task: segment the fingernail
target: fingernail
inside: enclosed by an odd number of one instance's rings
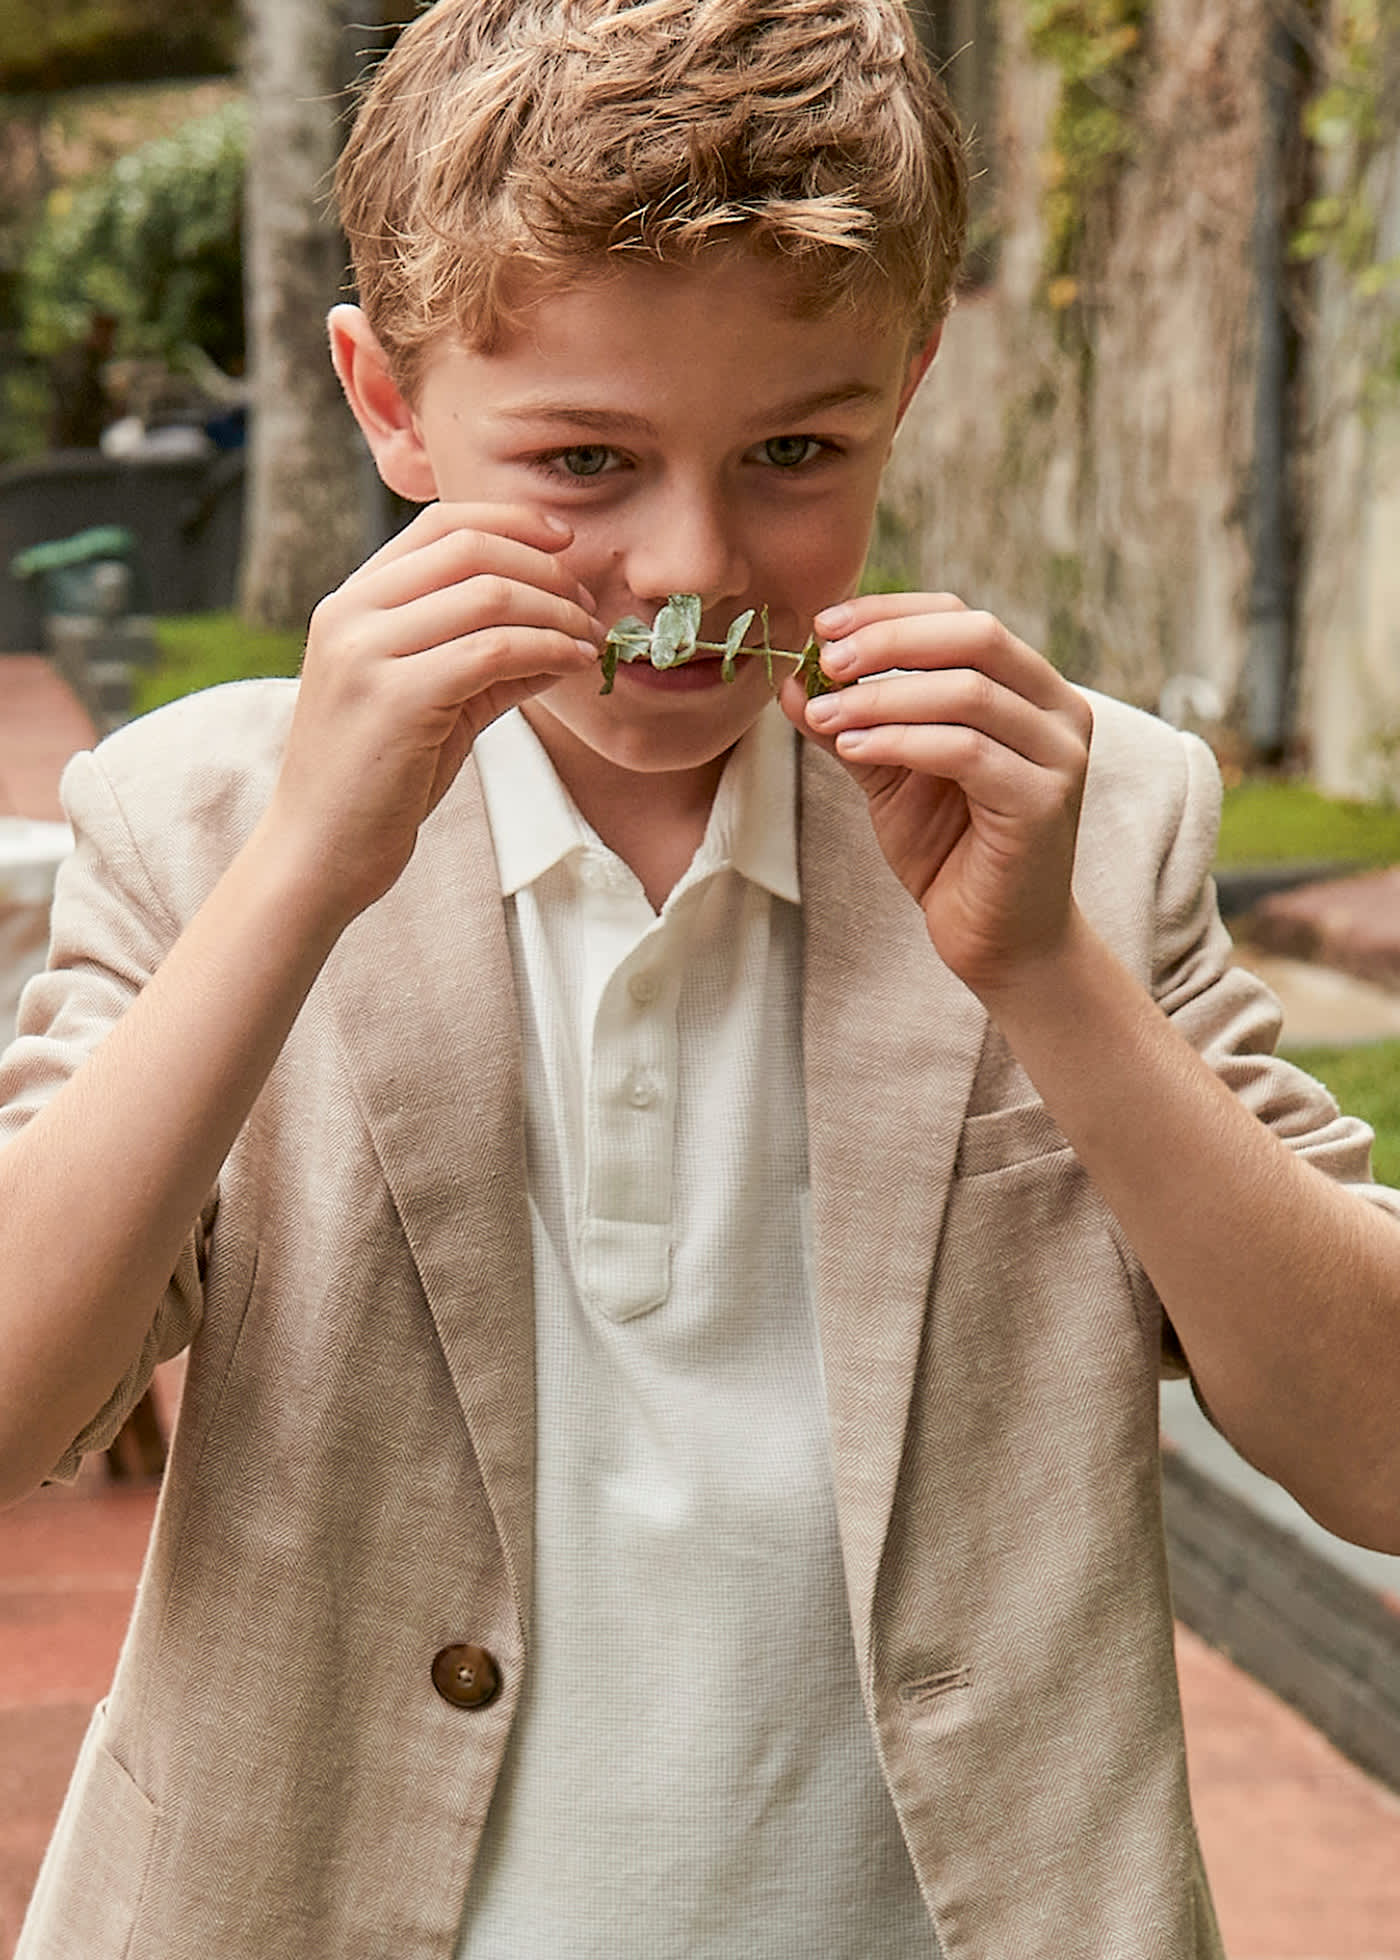
[[[868,731],[861,729],[839,731],[836,737],[838,747],[842,753],[848,753],[866,746],[868,738]]]
[[[599,649],[595,642],[579,638],[574,643],[579,649],[583,653],[591,659],[596,659]]]
[[[547,528],[561,536],[572,535],[572,526],[560,516],[552,513],[546,513],[543,520]]]
[[[837,719],[842,705],[835,699],[829,696],[815,698],[808,705],[808,721],[818,725],[828,725]]]
[[[854,663],[854,654],[841,646],[823,645],[820,654],[820,664],[829,677],[835,678],[849,670]]]
[[[850,624],[853,617],[853,609],[848,605],[843,604],[825,610],[816,615],[814,623],[819,632],[836,636]]]

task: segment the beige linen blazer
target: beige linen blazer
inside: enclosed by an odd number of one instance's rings
[[[470,765],[428,824],[401,882],[343,935],[223,1170],[135,1367],[53,1473],[106,1444],[161,1358],[190,1347],[186,1396],[134,1616],[109,1699],[94,1717],[19,1946],[20,1960],[447,1960],[529,1655],[534,1441],[531,1279],[517,1026],[507,939],[478,782]],[[1133,1253],[977,1002],[937,961],[918,911],[883,865],[858,796],[839,767],[806,750],[800,828],[806,947],[804,1015],[816,1273],[853,1641],[881,1759],[946,1960],[1214,1960],[1221,1952],[1188,1807],[1160,1514],[1156,1404],[1163,1317]],[[73,1071],[151,973],[265,807],[295,694],[292,683],[252,683],[189,700],[133,726],[69,768],[65,796],[80,842],[58,881],[51,972],[32,983],[0,1084],[0,1135],[13,1131]],[[1268,1056],[1278,1025],[1271,997],[1231,970],[1208,882],[1217,793],[1206,751],[1146,717],[1099,698],[1077,880],[1083,907],[1120,956],[1259,1115],[1336,1177],[1365,1182],[1368,1138],[1311,1082]],[[494,1700],[462,1709],[434,1690],[433,1657],[457,1642],[488,1648],[502,1677]],[[716,1667],[743,1668],[716,1628]]]

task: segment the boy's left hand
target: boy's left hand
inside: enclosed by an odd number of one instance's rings
[[[889,594],[861,597],[817,616],[824,669],[838,682],[883,675],[808,702],[800,682],[790,678],[780,696],[790,720],[841,760],[866,794],[877,838],[892,868],[923,909],[932,941],[948,968],[980,995],[1013,983],[1019,971],[1059,950],[1074,916],[1070,885],[1092,726],[1089,704],[1044,659],[987,613],[973,612],[951,595]]]

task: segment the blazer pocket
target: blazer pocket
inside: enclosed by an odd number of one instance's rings
[[[955,1167],[955,1175],[967,1178],[983,1176],[1038,1159],[1072,1155],[1070,1145],[1042,1104],[1035,1102],[966,1117]]]
[[[62,1809],[39,1875],[13,1960],[76,1960],[76,1956],[120,1955],[126,1953],[144,1889],[159,1812],[103,1743],[106,1702],[94,1711]]]

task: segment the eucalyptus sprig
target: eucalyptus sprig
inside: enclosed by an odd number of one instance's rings
[[[813,634],[799,654],[771,646],[768,608],[746,610],[732,622],[722,643],[699,639],[704,604],[697,594],[672,594],[650,625],[634,615],[620,620],[608,632],[601,655],[604,696],[613,691],[617,665],[647,659],[656,669],[667,670],[703,653],[722,655],[721,677],[726,683],[735,680],[739,654],[763,657],[771,684],[774,658],[793,661],[810,699],[837,686],[821,669],[817,637]],[[762,641],[757,647],[743,644],[756,618],[760,622]]]

